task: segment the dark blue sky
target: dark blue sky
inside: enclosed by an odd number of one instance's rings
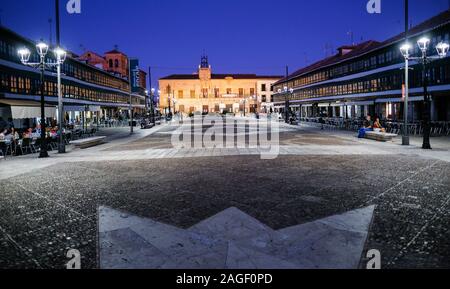
[[[350,43],[349,31],[353,32],[355,42],[369,39],[384,40],[403,31],[403,0],[382,0],[382,15],[367,14],[366,7],[367,0],[219,0],[82,0],[82,15],[70,15],[65,12],[66,0],[62,0],[62,43],[64,47],[78,53],[83,52],[83,48],[101,53],[110,50],[117,44],[119,48],[130,56],[140,58],[142,67],[154,66],[153,83],[157,84],[157,78],[174,73],[193,73],[199,63],[203,49],[208,54],[214,73],[235,73],[284,74],[284,66],[288,63],[291,71],[324,57],[326,46],[336,48],[341,45]],[[49,39],[50,30],[48,20],[54,13],[53,0],[2,0],[0,6],[2,24],[34,40]],[[410,0],[411,22],[416,24],[448,8],[449,0]]]

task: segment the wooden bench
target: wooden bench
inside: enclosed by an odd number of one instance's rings
[[[390,141],[394,138],[398,136],[397,134],[384,133],[380,132],[369,131],[365,133],[365,138],[377,141],[384,142]]]
[[[84,149],[102,144],[104,141],[106,137],[104,136],[101,136],[97,137],[91,137],[89,138],[72,141],[69,143],[71,144],[78,148]]]

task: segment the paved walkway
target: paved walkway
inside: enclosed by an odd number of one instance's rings
[[[35,155],[29,155],[22,157],[17,157],[0,162],[0,180],[64,162],[109,161],[138,160],[209,157],[260,155],[268,151],[260,148],[188,148],[182,149],[174,148],[168,143],[169,148],[151,148],[145,138],[158,134],[170,136],[179,126],[166,124],[148,130],[135,129],[134,135],[130,136],[129,128],[111,129],[104,129],[99,135],[107,135],[107,144],[83,150],[74,150],[69,146],[67,154],[61,155],[50,152],[51,158],[42,160]],[[320,156],[329,155],[401,155],[428,158],[450,162],[450,137],[432,138],[433,150],[421,150],[421,137],[412,137],[410,146],[402,146],[400,136],[391,142],[377,142],[365,139],[357,139],[354,133],[346,131],[323,131],[317,128],[304,125],[297,127],[280,123],[279,133],[281,134],[281,146],[272,149],[278,155],[316,155]],[[294,132],[298,135],[307,134],[306,139],[321,137],[329,141],[324,144],[323,142],[298,145],[283,145],[283,136],[284,132]],[[142,148],[127,149],[127,145],[131,145],[136,142],[143,142]],[[343,144],[335,145],[339,140],[347,142]]]
[[[99,206],[108,207],[135,216],[177,228],[184,231],[222,212],[235,208],[261,223],[279,233],[285,228],[293,228],[375,205],[374,217],[363,252],[374,248],[381,251],[383,268],[448,268],[450,264],[450,233],[448,226],[450,207],[449,149],[445,138],[432,138],[433,151],[421,151],[419,140],[413,139],[411,147],[402,147],[397,141],[386,143],[356,139],[352,133],[340,131],[323,131],[305,126],[293,127],[281,124],[279,156],[275,159],[263,160],[256,149],[175,149],[171,146],[170,135],[178,126],[165,124],[150,130],[136,130],[136,134],[130,137],[126,129],[105,131],[108,136],[108,144],[83,150],[74,150],[64,155],[51,154],[51,158],[43,160],[32,155],[0,161],[0,268],[65,268],[67,248],[80,250],[82,257],[82,268],[97,268],[97,211]],[[243,251],[241,246],[231,252],[236,258],[233,267],[238,267],[245,259],[236,254]],[[144,227],[142,231],[126,232],[132,234],[143,234],[148,231]],[[113,237],[122,242],[123,231]]]

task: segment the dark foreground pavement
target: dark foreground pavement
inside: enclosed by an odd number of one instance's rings
[[[373,204],[377,206],[366,249],[380,249],[384,268],[450,268],[450,164],[442,161],[406,156],[312,156],[285,156],[267,161],[255,156],[241,156],[123,161],[64,163],[2,181],[0,192],[0,268],[64,268],[67,261],[66,252],[70,249],[78,249],[82,253],[82,268],[97,268],[97,224],[96,209],[100,204],[185,228],[229,207],[235,206],[275,229],[299,224]]]

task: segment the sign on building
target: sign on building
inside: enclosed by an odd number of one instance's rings
[[[138,93],[140,90],[140,77],[139,60],[137,59],[130,59],[130,64],[131,84],[131,91],[134,93]]]

